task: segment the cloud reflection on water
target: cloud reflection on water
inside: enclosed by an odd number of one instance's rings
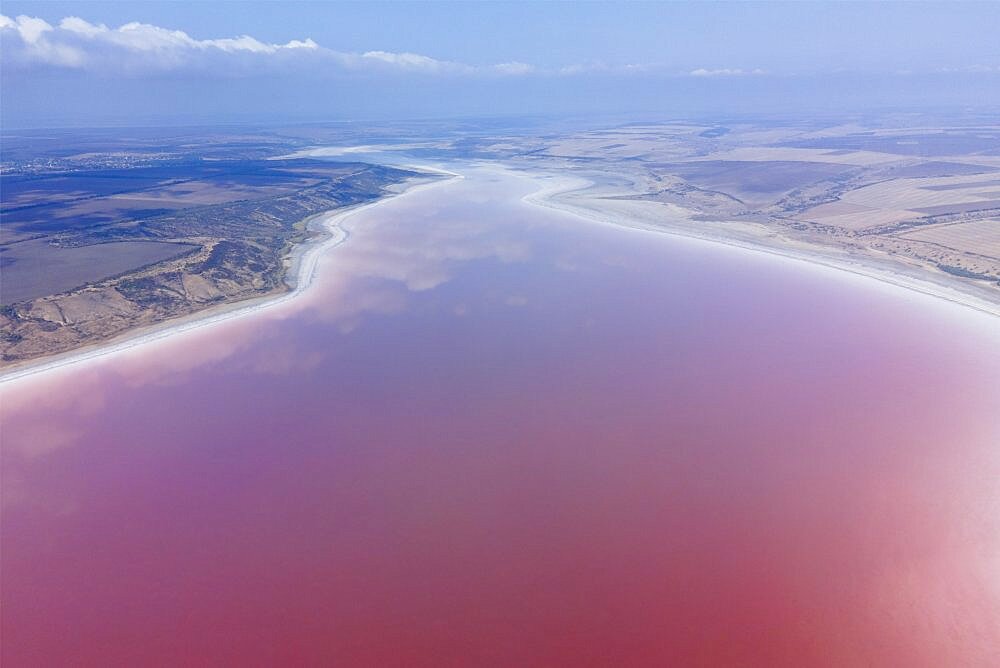
[[[303,322],[331,323],[340,334],[350,334],[370,315],[389,315],[405,311],[409,293],[431,291],[452,279],[458,266],[491,257],[505,263],[526,262],[532,255],[530,241],[518,235],[516,226],[503,226],[504,220],[518,216],[517,206],[510,206],[510,179],[483,178],[480,190],[469,195],[468,182],[461,182],[464,196],[455,199],[448,190],[458,184],[447,184],[382,204],[352,217],[346,225],[351,238],[321,259],[315,284],[303,295],[285,305],[231,321],[225,321],[86,363],[86,368],[59,370],[58,375],[71,377],[77,392],[58,391],[42,379],[18,392],[4,391],[4,410],[9,414],[47,414],[48,420],[23,420],[5,427],[6,449],[32,459],[76,444],[83,430],[74,424],[105,409],[104,387],[110,378],[131,388],[183,386],[193,375],[213,366],[226,372],[276,376],[308,372],[320,366],[328,356],[325,351],[298,349],[289,333]],[[517,294],[507,298],[509,305],[523,305],[527,299]],[[523,180],[512,185],[518,191],[532,186]],[[455,306],[456,316],[466,313],[469,305]],[[288,340],[289,346],[273,345],[277,340]]]

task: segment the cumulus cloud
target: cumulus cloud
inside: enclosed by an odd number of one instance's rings
[[[50,40],[47,34],[54,32],[54,28],[42,19],[22,15],[13,20],[0,14],[0,35],[3,48],[3,62],[12,62],[8,55],[10,49],[15,49],[15,57],[22,54],[25,59],[51,64],[74,67],[79,66],[83,60],[83,53],[78,49],[66,44]]]
[[[52,66],[70,69],[112,73],[157,70],[201,69],[227,73],[240,68],[250,72],[261,66],[294,67],[299,66],[332,67],[344,70],[372,69],[431,74],[465,74],[480,73],[510,75],[528,74],[534,70],[532,66],[517,62],[479,67],[439,59],[416,53],[373,50],[361,53],[340,52],[320,45],[307,36],[284,43],[268,43],[249,35],[209,39],[195,39],[185,32],[144,23],[132,22],[116,27],[92,23],[74,16],[64,18],[55,27],[42,19],[23,15],[15,18],[0,15],[4,64],[22,67]]]
[[[65,17],[55,27],[42,19],[22,15],[13,19],[0,15],[0,33],[3,43],[3,59],[6,64],[30,67],[40,65],[114,72],[132,69],[172,69],[189,66],[216,66],[228,56],[271,56],[285,52],[302,52],[317,51],[321,48],[311,39],[296,39],[283,44],[266,43],[247,35],[229,38],[198,40],[179,30],[171,30],[145,23],[131,22],[116,28],[91,23],[79,17]]]
[[[18,16],[15,21],[6,16],[0,15],[0,29],[9,29],[17,32],[21,38],[25,43],[32,44],[36,43],[44,32],[52,30],[52,26],[43,20],[36,18],[24,16]]]

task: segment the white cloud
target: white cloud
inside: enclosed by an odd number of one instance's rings
[[[436,73],[443,72],[467,72],[474,69],[463,64],[439,60],[423,55],[406,52],[399,53],[382,51],[367,51],[360,56],[363,61],[385,64],[406,70]]]
[[[305,40],[292,40],[284,45],[285,48],[294,49],[300,48],[309,49],[319,49],[319,45],[310,38],[306,38]]]
[[[104,24],[95,25],[77,17],[72,16],[63,18],[58,26],[62,29],[86,36],[93,37],[110,31]]]
[[[13,19],[0,14],[0,34],[5,37],[2,41],[5,63],[8,48],[11,44],[11,37],[16,36],[26,58],[35,61],[54,65],[74,67],[79,65],[83,58],[83,52],[68,45],[52,42],[48,38],[48,34],[56,32],[55,28],[42,19],[21,15]]]
[[[597,72],[604,72],[610,70],[607,65],[599,61],[582,64],[572,64],[560,68],[557,73],[561,75],[576,75]]]
[[[670,76],[727,77],[765,74],[764,70],[731,68],[710,69],[702,68],[680,73],[662,64],[643,63],[615,65],[594,61],[544,69],[515,59],[491,65],[472,65],[440,59],[419,53],[372,50],[359,53],[343,52],[322,46],[307,36],[282,43],[269,43],[249,35],[196,40],[185,32],[139,22],[126,23],[116,28],[93,23],[76,16],[65,17],[55,27],[42,19],[23,15],[12,19],[0,14],[0,32],[4,66],[29,68],[40,66],[68,68],[112,75],[125,73],[142,74],[152,71],[194,70],[219,76],[289,71],[295,69],[318,71],[391,71],[427,75],[472,75],[510,77],[535,76],[583,76],[599,74],[630,75],[648,73]]]
[[[265,42],[249,35],[209,39],[195,39],[185,32],[137,22],[127,23],[116,28],[92,23],[75,16],[64,17],[56,27],[41,19],[25,16],[14,19],[0,15],[4,62],[25,67],[45,65],[107,73],[138,72],[192,68],[226,74],[234,69],[252,72],[259,66],[294,67],[305,64],[317,67],[332,67],[347,70],[376,69],[429,74],[470,74],[477,73],[521,75],[535,71],[531,65],[514,61],[494,66],[475,67],[415,53],[374,50],[361,53],[340,52],[321,46],[309,37],[294,39],[282,44]]]
[[[52,26],[42,19],[20,15],[13,21],[7,17],[3,17],[4,20],[0,24],[4,28],[11,28],[17,31],[24,42],[28,44],[36,44],[41,38],[43,34],[53,30]]]
[[[535,68],[531,65],[526,63],[515,61],[496,64],[493,69],[499,74],[516,76],[529,74],[535,71]]]
[[[737,76],[760,75],[767,74],[763,69],[756,69],[748,70],[736,68],[734,69],[728,68],[710,69],[700,68],[690,71],[688,75],[698,77],[726,77]]]
[[[64,17],[55,27],[41,19],[22,15],[14,19],[0,15],[4,64],[28,67],[42,65],[115,73],[123,71],[167,70],[183,67],[217,68],[225,65],[226,56],[249,58],[292,52],[319,51],[319,46],[309,38],[292,40],[284,44],[266,43],[247,35],[230,38],[197,40],[184,32],[136,22],[127,23],[115,29],[103,24],[94,24],[75,16]]]
[[[170,30],[149,24],[134,22],[127,23],[116,29],[112,29],[103,24],[92,24],[78,17],[66,17],[59,23],[59,30],[97,42],[101,42],[121,47],[127,50],[144,52],[178,50],[197,50],[206,51],[214,49],[230,53],[241,52],[273,54],[283,49],[307,48],[315,49],[319,46],[311,39],[293,40],[285,44],[271,44],[262,42],[248,35],[231,38],[196,40],[181,30]],[[55,33],[52,38],[58,37]]]
[[[555,70],[555,74],[567,76],[583,75],[597,73],[604,73],[628,75],[634,74],[657,73],[670,74],[669,68],[661,63],[630,63],[615,65],[610,65],[601,61],[590,61],[590,62],[567,65]]]

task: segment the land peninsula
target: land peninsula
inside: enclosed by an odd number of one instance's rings
[[[56,156],[45,162],[33,157],[3,164],[3,226],[0,232],[0,300],[0,355],[6,368],[110,340],[133,331],[258,298],[279,295],[294,288],[293,251],[322,238],[326,230],[310,223],[323,214],[374,201],[390,193],[390,186],[419,176],[412,171],[362,163],[338,163],[307,159],[272,160],[289,147],[284,143],[268,146],[249,145],[245,138],[229,138],[195,150],[177,142],[144,151],[133,146],[119,150]]]

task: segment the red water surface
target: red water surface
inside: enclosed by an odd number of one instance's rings
[[[9,383],[2,388],[2,657],[4,666],[277,665],[885,665],[890,666],[999,665],[1000,656],[1000,336],[994,319],[937,300],[793,261],[669,237],[594,225],[524,204],[519,197],[546,183],[521,175],[469,168],[465,180],[395,200],[352,219],[350,241],[326,255],[315,287],[289,304],[103,359]]]

